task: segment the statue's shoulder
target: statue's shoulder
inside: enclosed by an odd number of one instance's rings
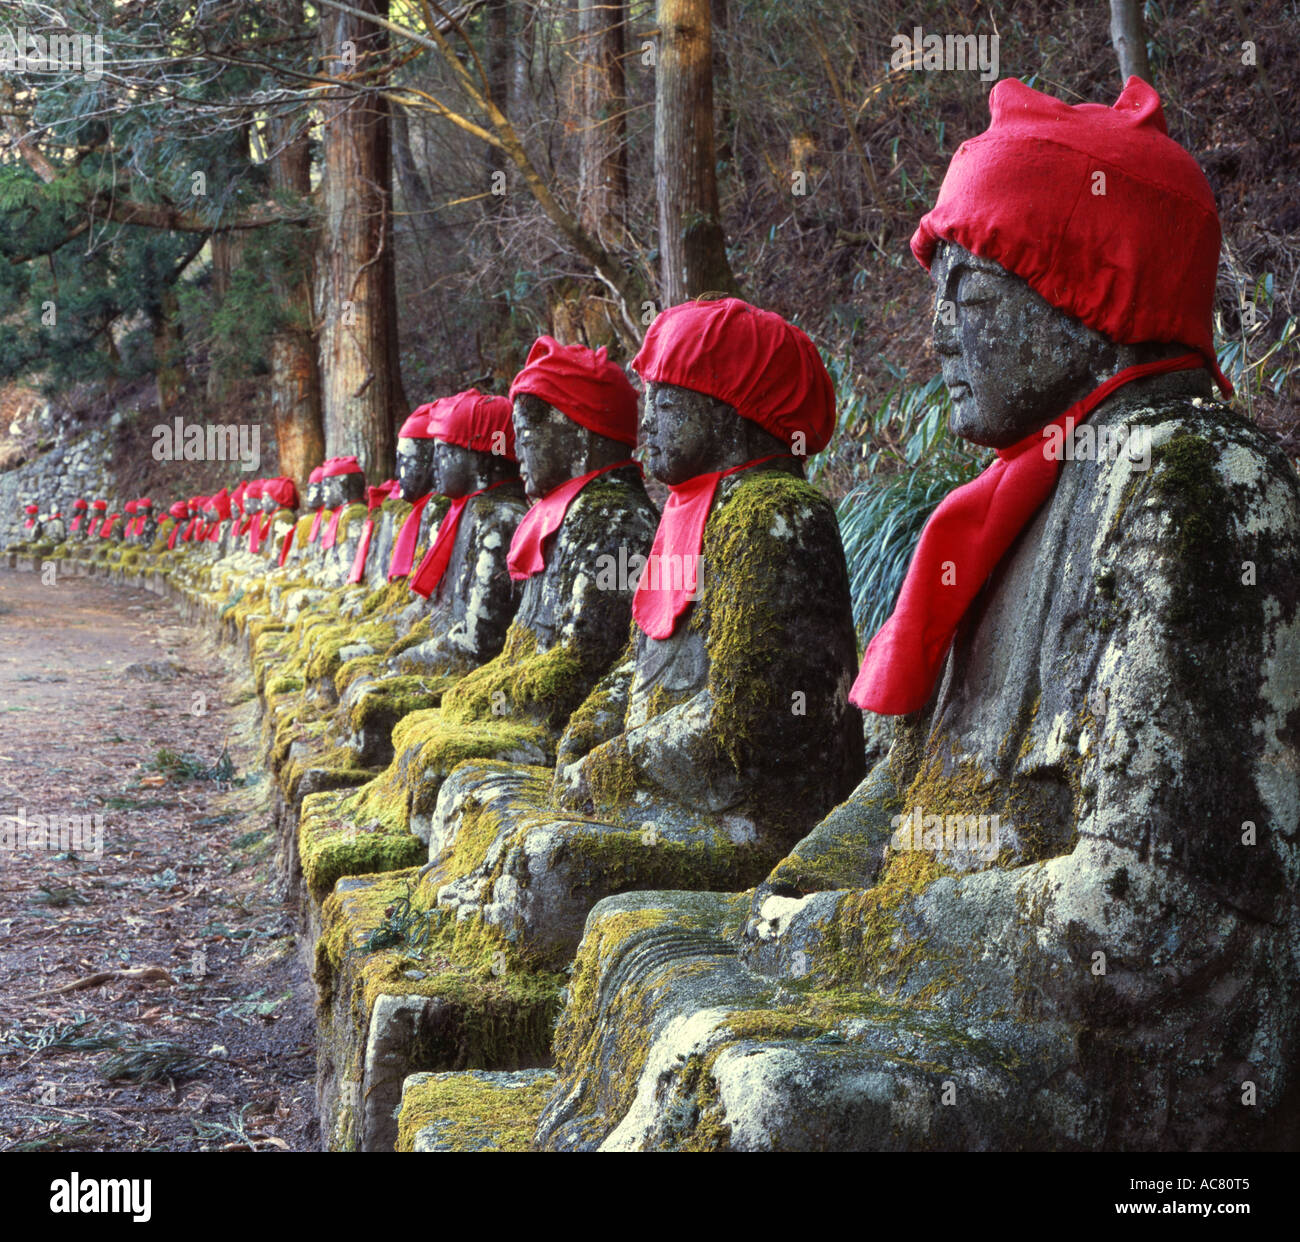
[[[648,495],[636,468],[624,468],[596,478],[584,487],[570,505],[564,523],[565,532],[577,532],[580,539],[584,532],[593,541],[607,542],[609,530],[613,527],[625,530],[647,525],[652,534],[658,522],[658,513]]]
[[[779,471],[755,471],[736,476],[738,481],[726,489],[710,517],[706,538],[713,540],[744,539],[801,541],[832,530],[838,539],[838,526],[833,504],[817,487],[800,477]]]
[[[1135,406],[1126,412],[1129,440],[1126,458],[1147,509],[1195,515],[1200,523],[1240,535],[1264,529],[1296,529],[1300,521],[1300,477],[1279,443],[1247,418],[1220,402],[1198,398],[1173,398],[1143,406]]]

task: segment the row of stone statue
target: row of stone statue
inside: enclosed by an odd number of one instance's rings
[[[417,505],[374,573],[342,502],[362,497],[354,461],[327,463],[311,522],[284,530],[266,588],[280,627],[247,625],[273,725],[285,725],[281,786],[297,808],[302,871],[318,903],[341,879],[423,859],[426,900],[543,969],[578,961],[555,1048],[561,1077],[537,1131],[548,1147],[656,1146],[726,1134],[733,1147],[1247,1147],[1293,1138],[1300,795],[1300,478],[1278,445],[1211,397],[1219,372],[1210,327],[1219,233],[1213,198],[1194,160],[1167,138],[1156,93],[1133,78],[1114,109],[1064,105],[1012,81],[994,89],[992,134],[963,145],[912,247],[935,281],[935,337],[959,435],[996,451],[989,469],[942,501],[923,532],[893,613],[858,663],[844,556],[834,510],[801,470],[835,430],[834,390],[816,349],[797,327],[734,298],[688,303],[660,314],[632,365],[645,382],[644,404],[605,353],[539,339],[506,400],[465,393],[417,412],[402,430],[400,488]],[[329,499],[358,585],[405,575],[428,603],[362,590],[324,600],[357,641],[333,646],[295,617],[323,599],[300,575],[327,555]],[[1110,445],[1143,442],[1143,454],[1048,452],[1085,422]],[[860,709],[897,719],[888,753],[867,770]],[[657,514],[630,451],[637,443],[669,499]],[[1089,159],[1106,161],[1108,194],[1088,197]]]

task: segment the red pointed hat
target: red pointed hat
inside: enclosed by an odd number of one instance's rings
[[[632,366],[645,381],[684,387],[720,399],[776,437],[808,456],[825,448],[836,426],[834,386],[815,346],[806,334],[774,312],[762,310],[734,297],[684,303],[661,312],[653,321]]]
[[[263,497],[271,497],[281,508],[294,509],[298,507],[299,500],[296,487],[291,479],[282,476],[263,481]]]
[[[989,94],[991,124],[984,133],[963,143],[952,158],[933,209],[923,217],[911,241],[912,252],[928,270],[939,239],[951,241],[1023,278],[1045,300],[1119,343],[1167,342],[1187,344],[1201,354],[1223,393],[1233,391],[1218,367],[1212,336],[1212,315],[1220,242],[1220,224],[1211,188],[1193,157],[1168,135],[1159,95],[1143,80],[1131,76],[1114,106],[1064,103],[1012,79],[1000,81]]]
[[[544,334],[535,341],[524,366],[512,383],[508,394],[511,402],[522,392],[534,395],[560,411],[576,423],[616,441],[635,447],[637,432],[637,394],[622,369],[609,359],[605,346],[594,351],[580,344],[562,345]]]
[[[485,395],[472,388],[453,396],[441,399],[430,406],[426,421],[429,436],[445,442],[478,451],[494,452],[512,461],[516,460],[511,399],[504,397]]]
[[[359,475],[362,471],[356,456],[345,456],[328,459],[322,467],[322,477],[326,478],[355,473]]]

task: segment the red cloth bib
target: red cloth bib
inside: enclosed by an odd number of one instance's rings
[[[283,539],[278,559],[278,566],[282,568],[285,564],[297,530],[296,522],[290,528]]]
[[[410,581],[411,591],[427,599],[441,582],[451,557],[461,517],[468,500],[513,480],[503,480],[491,486],[452,500],[450,506],[439,527],[436,537]]]
[[[327,550],[332,549],[336,541],[342,513],[350,506],[343,504],[334,510],[329,523],[322,538],[321,543],[322,548]]]
[[[849,697],[853,705],[882,715],[901,715],[919,710],[929,701],[960,620],[990,574],[1054,488],[1063,462],[1045,452],[1051,428],[1070,430],[1116,389],[1145,376],[1205,366],[1200,354],[1189,354],[1123,369],[1050,423],[1009,448],[997,450],[997,459],[974,480],[954,490],[942,500],[925,525],[892,614],[868,645],[862,666]]]
[[[360,582],[364,572],[374,526],[374,519],[368,516],[364,522],[353,563],[347,579],[347,584],[352,585]]]
[[[84,514],[78,514],[72,521],[70,525],[70,530],[73,532],[78,532],[82,524]]]
[[[182,530],[181,524],[178,520],[173,526],[168,539],[167,546],[168,550],[174,550],[178,537]]]
[[[670,494],[658,526],[649,559],[637,585],[632,604],[632,616],[646,636],[661,640],[670,637],[680,616],[697,596],[697,573],[704,532],[719,481],[724,477],[791,454],[775,453],[723,470],[699,475],[668,489]]]
[[[395,540],[387,577],[389,581],[410,574],[414,559],[414,554],[418,541],[420,524],[423,512],[435,493],[431,492],[416,501],[399,531]]]
[[[247,549],[250,553],[255,554],[259,553],[262,536],[261,514],[253,514],[249,519]]]
[[[569,480],[554,489],[530,508],[516,529],[507,558],[507,563],[511,578],[517,581],[526,580],[542,570],[545,566],[543,547],[546,540],[558,530],[572,502],[587,484],[599,475],[631,465],[637,465],[634,459],[628,458]]]
[[[316,508],[314,515],[308,538],[308,543],[314,543],[318,536],[322,522],[322,518],[324,510],[323,506]]]

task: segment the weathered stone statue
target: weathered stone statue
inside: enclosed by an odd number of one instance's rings
[[[147,548],[151,546],[157,533],[157,520],[154,512],[151,498],[145,497],[137,500],[136,505],[137,518],[133,542],[137,545]]]
[[[393,732],[395,758],[385,773],[362,789],[340,813],[340,841],[352,817],[369,822],[377,812],[392,829],[425,835],[442,780],[456,763],[475,756],[551,764],[568,717],[612,665],[626,641],[633,582],[598,583],[599,572],[610,556],[646,554],[656,519],[630,452],[636,438],[636,395],[623,372],[600,350],[560,345],[547,336],[538,340],[512,387],[514,442],[527,495],[535,502],[515,532],[507,561],[510,575],[523,585],[519,607],[499,654],[446,689],[440,707],[408,714]],[[471,643],[468,615],[476,607],[471,590],[463,625],[448,643]],[[309,800],[303,808],[304,832],[308,830]],[[318,891],[322,879],[307,877]],[[504,604],[492,612],[498,623]]]
[[[437,706],[447,685],[501,652],[523,588],[511,578],[506,561],[512,537],[527,507],[515,452],[511,402],[507,398],[487,396],[472,389],[429,405],[415,443],[428,447],[430,470],[417,482],[451,499],[451,506],[410,579],[411,590],[430,604],[423,616],[428,637],[401,652],[385,675],[355,679],[339,703],[352,725],[349,743],[366,767],[392,760],[392,727],[409,712]]]
[[[869,646],[853,701],[901,717],[891,754],[740,903],[723,895],[640,893],[606,899],[591,912],[556,1047],[562,1078],[538,1134],[547,1147],[1212,1149],[1294,1146],[1298,1013],[1293,987],[1300,792],[1300,480],[1278,447],[1210,395],[1217,370],[1210,327],[1220,230],[1210,189],[1192,159],[1167,137],[1157,95],[1134,77],[1114,108],[1064,105],[1011,80],[994,87],[989,134],[963,144],[911,245],[936,282],[935,337],[959,435],[998,450],[992,467],[940,505],[922,537],[893,616]]]
[[[86,538],[87,515],[89,508],[88,502],[83,498],[76,498],[72,506],[72,517],[69,527],[69,536],[78,540]]]
[[[452,777],[433,821],[429,882],[461,918],[473,910],[557,966],[572,958],[587,912],[597,899],[626,886],[739,887],[755,882],[862,777],[862,716],[846,702],[856,660],[847,572],[833,505],[803,479],[801,458],[824,448],[836,423],[833,386],[810,339],[779,316],[734,299],[678,306],[658,316],[634,365],[648,382],[641,433],[650,469],[671,491],[648,562],[610,561],[603,580],[641,579],[633,606],[634,638],[624,659],[571,720],[559,747],[553,792],[530,772],[464,764]],[[490,818],[497,840],[479,865],[465,870],[463,837],[470,823],[480,838]],[[518,858],[503,874],[495,865],[503,852]]]
[[[96,499],[90,503],[90,521],[85,527],[85,539],[98,538],[100,528],[107,512],[107,501],[103,499]]]
[[[41,540],[56,543],[62,543],[67,537],[67,525],[59,507],[56,503],[48,513],[39,518],[39,536]]]

